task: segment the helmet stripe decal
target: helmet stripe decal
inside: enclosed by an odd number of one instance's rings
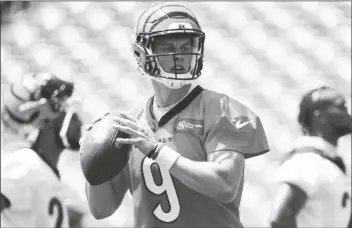
[[[147,25],[147,23],[152,16],[159,10],[162,8],[158,8],[150,14],[144,22],[143,29],[143,30],[141,31],[146,32],[145,30]]]
[[[165,5],[165,7],[162,3],[161,6],[162,7],[157,7],[157,9],[150,13],[150,14],[146,19],[144,22],[143,28],[142,31],[144,32],[148,32],[146,31],[145,31],[147,24],[147,23],[152,16],[157,12],[163,8],[170,7],[180,7],[180,5]],[[166,14],[165,16],[169,15],[166,13],[165,13]],[[186,8],[188,10],[185,6],[184,8]],[[195,18],[191,17],[193,18],[192,20]],[[160,19],[159,17],[158,21]],[[190,16],[189,13],[188,15]],[[198,23],[197,24],[198,26]]]
[[[7,112],[10,117],[11,118],[16,122],[20,124],[28,124],[32,122],[33,120],[39,116],[39,111],[32,114],[32,116],[27,121],[25,120],[20,119],[15,116],[5,104],[4,107],[4,108],[6,112]]]
[[[151,32],[157,25],[163,21],[168,18],[171,18],[175,16],[182,16],[186,17],[190,19],[197,25],[200,27],[197,20],[193,17],[187,13],[178,11],[173,11],[175,12],[171,12],[163,16],[158,18],[156,23],[154,23],[151,27],[149,32]]]
[[[13,95],[19,100],[24,102],[25,100],[26,102],[26,99],[21,97],[15,93],[14,88],[14,84],[11,84],[10,89],[10,91],[12,94]]]

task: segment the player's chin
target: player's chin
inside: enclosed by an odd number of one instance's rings
[[[186,74],[188,71],[185,69],[172,69],[167,72],[174,75],[181,74]]]

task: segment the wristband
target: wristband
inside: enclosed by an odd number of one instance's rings
[[[160,146],[160,150],[158,150],[158,152],[154,160],[159,164],[168,170],[172,169],[171,168],[179,157],[181,156],[179,153],[167,146]]]
[[[163,143],[159,143],[156,149],[155,150],[154,154],[151,156],[151,159],[155,160],[155,159],[158,155],[161,149],[163,148],[164,144]]]

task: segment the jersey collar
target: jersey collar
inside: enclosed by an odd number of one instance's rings
[[[294,149],[297,149],[305,147],[310,147],[315,148],[323,152],[324,154],[325,155],[332,158],[337,156],[337,147],[331,144],[325,140],[319,137],[313,136],[303,136],[297,140],[294,146]]]
[[[153,111],[153,106],[155,95],[154,95],[148,100],[147,104],[146,113],[146,117],[149,125],[151,129],[155,132],[160,128],[170,121],[171,119],[181,112],[204,90],[200,85],[197,85],[192,91],[173,107],[157,121]]]

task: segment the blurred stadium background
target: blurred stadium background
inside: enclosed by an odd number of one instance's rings
[[[298,103],[303,93],[309,89],[325,84],[336,88],[346,96],[349,110],[351,111],[351,2],[191,2],[186,4],[197,14],[206,33],[205,50],[205,66],[199,82],[207,88],[223,92],[247,105],[261,117],[271,146],[271,153],[247,161],[246,178],[241,207],[241,219],[246,227],[265,226],[265,218],[269,208],[271,197],[275,192],[275,173],[283,156],[290,148],[293,142],[301,133],[296,121]],[[73,77],[78,87],[78,91],[84,99],[80,111],[85,121],[89,122],[92,118],[106,111],[128,110],[152,94],[148,78],[140,76],[130,50],[130,39],[136,19],[151,2],[59,2],[45,3],[33,2],[27,11],[14,11],[10,13],[11,23],[7,23],[8,15],[2,14],[5,18],[1,30],[1,85],[4,90],[9,82],[15,81],[25,73],[33,71],[50,71],[62,77]],[[79,155],[65,152],[60,161],[60,169],[65,183],[73,189],[71,198],[85,203],[84,188],[84,179],[79,166]],[[131,195],[127,195],[122,207],[112,216],[104,221],[116,226],[133,226]],[[351,135],[340,140],[339,152],[345,158],[350,172],[351,160]],[[2,147],[12,143],[8,138],[2,142]],[[86,226],[94,226],[95,223],[87,222]]]

